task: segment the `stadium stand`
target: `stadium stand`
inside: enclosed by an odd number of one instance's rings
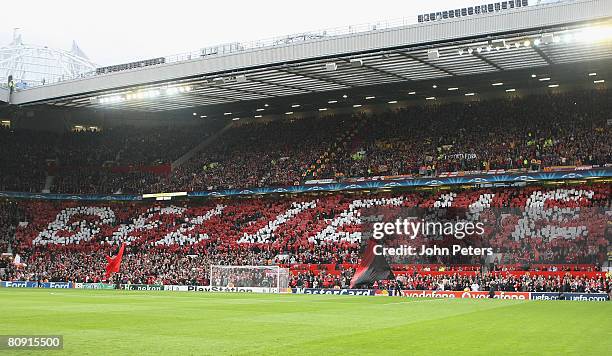
[[[488,266],[483,259],[391,261],[397,280],[377,283],[377,288],[462,290],[476,284],[482,289],[494,288],[509,291],[593,291],[608,288],[599,267],[608,249],[606,209],[610,209],[610,185],[602,184],[549,187],[535,186],[441,191],[418,191],[381,193],[323,194],[313,196],[207,200],[166,204],[138,202],[124,203],[85,203],[74,201],[4,201],[0,203],[0,250],[20,254],[26,264],[22,269],[4,261],[0,270],[3,279],[97,282],[103,277],[105,255],[112,255],[120,242],[128,242],[122,270],[115,280],[134,283],[209,284],[207,271],[211,264],[260,265],[276,264],[291,268],[293,287],[347,287],[359,263],[363,226],[358,223],[361,209],[383,206],[432,208],[461,207],[482,215],[499,208],[508,213],[487,231],[486,243],[499,253]],[[455,171],[484,171],[496,169],[532,171],[557,166],[603,166],[612,162],[612,140],[607,114],[612,111],[610,92],[599,90],[491,101],[413,107],[365,116],[334,116],[236,124],[173,171],[171,164],[223,127],[220,121],[189,127],[119,127],[96,131],[56,133],[0,129],[3,152],[0,191],[40,192],[46,176],[54,176],[51,192],[78,194],[139,193],[150,191],[200,191],[213,189],[297,185],[309,179],[332,178],[336,180],[383,175],[434,176]],[[550,224],[542,229],[541,220]]]
[[[163,127],[146,129],[130,127],[109,128],[100,132],[71,132],[61,135],[39,132],[2,129],[2,150],[9,153],[1,157],[4,169],[0,173],[0,190],[40,192],[47,174],[56,176],[50,191],[60,193],[140,193],[166,191],[198,191],[226,188],[241,188],[296,185],[308,179],[365,177],[381,175],[397,175],[434,176],[446,172],[509,169],[541,170],[551,166],[586,165],[604,165],[612,162],[612,132],[607,122],[612,102],[611,92],[598,90],[507,100],[496,100],[467,104],[460,103],[437,106],[420,106],[368,116],[343,116],[276,121],[236,125],[225,132],[220,138],[173,171],[170,164],[218,130],[221,123],[217,122],[193,127]],[[16,178],[24,172],[29,172],[26,180]]]
[[[19,222],[24,220],[23,212],[18,203],[13,201],[0,201],[0,252],[5,252],[9,250],[9,246],[14,240],[14,235]]]
[[[523,99],[486,101],[467,105],[461,103],[438,106],[414,107],[365,118],[360,116],[294,121],[242,126],[227,132],[222,143],[202,152],[187,168],[172,173],[170,190],[197,190],[284,185],[292,185],[307,178],[342,178],[408,174],[417,175],[435,175],[445,172],[499,169],[541,169],[552,166],[585,165],[601,165],[612,162],[611,132],[606,120],[612,100],[608,91],[588,91],[548,96],[536,96]],[[278,142],[280,129],[284,137]],[[348,138],[337,141],[349,132]]]
[[[193,191],[226,188],[237,188],[292,185],[300,181],[302,173],[349,127],[353,124],[350,116],[326,117],[318,119],[274,121],[261,124],[257,122],[238,126],[226,132],[220,142],[210,146],[174,173],[159,189],[175,191]]]
[[[147,128],[128,126],[111,127],[100,131],[71,131],[60,134],[51,132],[2,128],[0,132],[0,148],[3,153],[0,158],[3,169],[0,172],[0,191],[12,191],[41,192],[47,175],[55,176],[50,192],[78,194],[97,193],[101,194],[118,193],[138,193],[147,191],[149,186],[157,182],[157,176],[170,174],[171,163],[218,130],[223,123],[212,121],[205,124],[193,126],[166,126]]]
[[[54,134],[42,131],[16,130],[0,127],[0,168],[0,191],[41,192],[46,174],[46,162],[47,154],[52,151],[56,138]]]
[[[537,96],[513,100],[495,100],[469,104],[460,103],[441,106],[414,107],[368,119],[347,149],[336,152],[321,173],[321,177],[352,177],[407,174],[437,174],[444,172],[501,169],[539,169],[552,166],[581,165],[602,165],[611,162],[612,133],[606,122],[612,101],[609,92],[590,91],[541,97]]]

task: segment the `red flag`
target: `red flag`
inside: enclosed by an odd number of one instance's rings
[[[361,285],[367,285],[375,281],[394,279],[394,275],[386,259],[383,255],[378,255],[373,252],[378,243],[373,239],[369,239],[360,263],[350,283],[350,288],[355,288]]]
[[[106,267],[106,271],[105,278],[107,279],[110,277],[111,273],[115,273],[120,271],[119,270],[125,246],[125,241],[121,246],[118,253],[115,257],[106,256],[107,263]]]

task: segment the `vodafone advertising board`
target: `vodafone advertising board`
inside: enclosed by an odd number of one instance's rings
[[[402,296],[409,297],[443,298],[453,298],[474,299],[489,298],[489,292],[483,291],[435,291],[413,290],[402,290]],[[495,292],[494,299],[506,299],[529,300],[531,295],[527,292]]]

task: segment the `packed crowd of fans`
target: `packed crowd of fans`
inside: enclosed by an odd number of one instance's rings
[[[14,243],[15,233],[20,222],[25,221],[25,216],[23,211],[17,202],[8,200],[0,200],[0,253],[8,251],[10,246]]]
[[[62,165],[70,167],[85,167],[100,166],[106,162],[111,162],[119,166],[147,166],[167,163],[176,159],[200,142],[208,137],[215,128],[210,125],[194,125],[189,126],[135,127],[110,127],[100,131],[89,131],[85,130],[67,133],[61,136],[56,156]]]
[[[146,192],[164,175],[169,174],[169,166],[166,172],[150,172],[147,168],[170,164],[218,130],[219,123],[182,127],[165,127],[143,128],[127,127],[111,128],[98,132],[87,131],[66,133],[61,138],[56,158],[60,164],[51,191],[61,193],[94,194],[108,194],[119,193],[130,194]],[[123,171],[116,171],[117,167],[130,168]]]
[[[150,187],[158,182],[159,178],[157,174],[146,172],[115,173],[107,168],[102,167],[100,168],[78,168],[72,169],[68,172],[61,173],[55,177],[51,191],[53,193],[96,194],[136,194],[150,191]]]
[[[210,265],[292,265],[291,287],[347,288],[361,257],[367,231],[362,219],[366,210],[384,207],[391,216],[404,208],[442,209],[455,206],[466,210],[466,218],[488,222],[481,237],[470,235],[459,241],[448,236],[419,236],[404,243],[415,246],[434,243],[442,248],[457,243],[494,248],[493,256],[390,258],[390,263],[426,266],[432,263],[449,266],[442,275],[430,274],[428,270],[404,271],[395,280],[379,282],[371,287],[395,289],[472,290],[587,292],[609,289],[609,280],[577,274],[512,274],[514,266],[546,263],[596,266],[606,259],[610,243],[610,219],[611,185],[602,183],[554,187],[530,186],[450,190],[347,193],[161,203],[139,202],[122,203],[62,201],[0,200],[0,253],[20,254],[20,265],[0,257],[0,279],[96,282],[104,278],[105,256],[115,255],[121,242],[127,243],[120,271],[111,278],[113,282],[208,285]],[[415,107],[369,116],[337,116],[234,124],[217,139],[172,172],[170,164],[222,128],[223,121],[190,127],[143,128],[110,128],[97,132],[54,133],[0,129],[0,191],[41,192],[47,175],[54,176],[51,192],[94,194],[135,193],[162,191],[187,191],[300,184],[306,179],[363,177],[379,175],[431,175],[460,170],[527,169],[571,165],[603,165],[612,163],[612,132],[608,123],[612,107],[612,92],[590,91],[543,97]],[[299,269],[295,265],[350,265],[333,273]],[[462,266],[502,265],[489,271],[471,267],[467,276]],[[540,266],[530,270],[542,273]]]
[[[123,258],[121,272],[112,277],[112,281],[124,283],[147,284],[176,284],[195,285],[208,284],[208,272],[204,269],[211,261],[205,256],[186,256],[168,252],[144,253],[137,252],[136,248],[128,246]],[[55,282],[59,281],[98,282],[104,281],[104,257],[117,252],[109,249],[74,249],[60,248],[62,249],[37,250],[28,261],[31,265],[20,269],[12,266],[8,274],[15,280],[50,281]]]
[[[60,133],[40,131],[0,128],[0,191],[41,192],[44,188],[46,176],[54,176],[53,184],[49,187],[51,192],[60,193],[90,194],[137,193],[148,191],[153,183],[158,183],[160,175],[169,174],[170,164],[220,129],[222,122],[212,121],[205,124],[185,126],[140,127],[128,126],[110,127],[99,131],[85,130]],[[154,170],[168,164],[167,168]]]
[[[59,193],[136,193],[166,191],[196,191],[226,188],[242,188],[301,184],[307,179],[364,177],[382,175],[436,175],[444,172],[501,169],[541,169],[552,166],[585,165],[603,165],[612,163],[612,131],[608,122],[612,108],[612,91],[600,90],[502,100],[411,107],[367,116],[340,115],[317,118],[289,119],[242,124],[238,122],[182,165],[155,172],[143,168],[170,164],[226,125],[222,120],[194,126],[142,128],[130,127],[105,128],[98,132],[72,132],[61,134],[4,129],[0,130],[0,165],[0,190],[41,192],[47,173],[56,176],[50,190]]]
[[[53,149],[57,140],[57,136],[51,133],[25,130],[14,131],[8,128],[0,127],[0,191],[40,192],[43,188],[46,174],[46,159],[51,157],[47,156]]]
[[[226,132],[219,141],[205,149],[161,183],[160,189],[175,191],[198,191],[225,188],[232,188],[293,185],[302,180],[302,173],[317,160],[338,136],[352,124],[349,117],[326,117],[317,119],[280,120],[263,123],[251,123],[238,126]]]
[[[463,276],[458,274],[436,275],[430,275],[417,272],[410,275],[398,275],[394,280],[378,281],[360,287],[377,289],[400,290],[468,291],[484,291],[525,292],[565,292],[588,293],[609,293],[612,279],[603,276],[599,277],[575,276],[570,275],[558,276],[546,276],[535,273],[528,275],[518,276],[500,273],[479,273],[473,276]],[[347,269],[336,275],[323,272],[318,274],[311,272],[306,272],[294,275],[290,282],[291,288],[349,288],[355,269]]]
[[[252,287],[273,288],[280,287],[282,282],[284,284],[288,278],[288,272],[285,270],[278,270],[271,267],[265,268],[243,268],[232,266],[233,267],[226,266],[224,268],[218,266],[211,268],[210,279],[210,286],[231,287]],[[281,271],[283,272],[281,277]]]
[[[13,272],[12,278],[86,281],[102,279],[106,256],[116,254],[120,242],[128,243],[120,273],[116,278],[129,280],[133,283],[156,279],[168,284],[201,282],[206,278],[210,264],[235,265],[357,264],[360,260],[362,244],[366,227],[360,217],[370,208],[383,207],[395,212],[402,208],[419,207],[427,209],[449,206],[464,208],[473,218],[487,221],[483,236],[467,236],[460,242],[480,246],[491,246],[495,252],[490,261],[480,257],[412,257],[398,262],[417,264],[440,263],[451,265],[493,263],[505,266],[539,263],[598,264],[604,260],[610,242],[608,227],[611,187],[605,183],[559,188],[528,187],[466,190],[454,192],[417,192],[366,194],[338,194],[281,198],[258,198],[196,202],[182,202],[165,205],[146,203],[87,203],[71,201],[20,201],[14,205],[24,214],[17,220],[25,222],[15,228],[16,241],[12,245],[15,252],[20,253],[27,266]],[[444,236],[434,239],[420,235],[407,244],[424,245],[433,242],[441,247],[458,242],[453,236]]]
[[[460,103],[437,106],[418,106],[371,116],[331,117],[244,125],[228,131],[220,142],[205,150],[188,164],[174,172],[158,189],[197,190],[284,185],[292,185],[309,178],[334,178],[363,177],[379,175],[435,175],[443,172],[496,169],[539,169],[552,166],[585,165],[603,165],[612,162],[612,132],[607,121],[612,108],[612,94],[607,91],[590,91],[542,97],[538,96],[512,100],[496,100],[470,104]]]
[[[426,106],[412,107],[368,118],[356,138],[351,150],[340,151],[320,174],[325,177],[364,177],[376,175],[433,174],[444,172],[498,169],[539,169],[543,167],[575,165],[603,165],[612,162],[612,131],[608,123],[612,109],[612,94],[607,91],[588,91],[575,93],[552,95],[544,97],[536,96],[512,100],[494,100],[468,104],[458,103],[441,106]]]
[[[9,270],[14,272],[13,257],[12,249],[15,243],[15,233],[21,222],[26,220],[24,212],[17,202],[8,200],[0,200],[0,280],[5,279],[9,276]]]

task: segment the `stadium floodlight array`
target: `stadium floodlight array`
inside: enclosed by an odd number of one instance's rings
[[[167,95],[174,95],[178,93],[187,93],[191,91],[193,87],[186,85],[188,86],[171,86],[163,88],[154,88],[146,90],[132,91],[121,94],[117,94],[109,96],[100,97],[96,98],[92,98],[92,100],[96,100],[101,104],[111,104],[134,100],[151,99],[159,97],[163,93]]]
[[[612,26],[589,26],[584,28],[572,29],[551,33],[544,33],[536,35],[523,36],[510,38],[502,38],[466,44],[456,49],[456,55],[463,56],[466,54],[470,55],[476,52],[475,55],[479,55],[487,52],[505,50],[513,50],[522,48],[539,47],[545,45],[553,45],[574,43],[589,44],[596,44],[601,42],[610,41],[612,38]],[[444,48],[438,48],[427,50],[428,60],[436,60],[442,57],[440,51]],[[448,51],[445,56],[453,56]]]
[[[418,15],[417,19],[419,23],[433,21],[465,17],[467,16],[480,15],[502,11],[509,10],[516,8],[527,7],[529,4],[528,0],[507,0],[509,1],[504,1],[462,8],[442,11],[437,11],[429,13]]]
[[[248,290],[260,292],[275,293],[283,292],[288,288],[289,280],[289,269],[276,266],[240,266],[212,265],[210,271],[210,286],[222,288],[241,288]]]

